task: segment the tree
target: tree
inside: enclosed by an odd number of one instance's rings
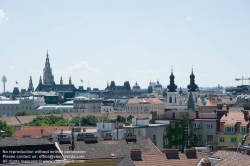
[[[167,97],[167,90],[165,88],[162,93],[163,97]]]
[[[68,126],[69,124],[69,122],[65,120],[62,116],[58,116],[51,115],[47,116],[38,116],[30,122],[29,122],[25,125],[30,126]]]
[[[182,120],[170,122],[172,123],[166,127],[166,130],[167,134],[163,137],[164,141],[166,138],[168,142],[168,145],[165,144],[165,140],[164,143],[164,147],[167,148],[179,147],[179,149],[183,151],[185,149],[183,148],[187,148],[199,145],[201,144],[201,140],[197,137],[194,137],[195,132],[196,132],[199,130],[201,130],[201,128],[199,129],[194,128],[194,124],[189,118],[189,113],[187,112],[185,113],[180,113],[180,115],[182,118]],[[189,135],[185,134],[185,128],[189,128]],[[189,146],[185,147],[185,145],[185,141],[189,141]]]
[[[96,126],[97,122],[100,122],[100,119],[93,115],[90,114],[85,117],[82,117],[82,123],[80,123],[84,126]]]
[[[53,110],[49,111],[43,114],[60,114],[60,110]]]
[[[23,116],[34,115],[38,115],[38,113],[36,112],[32,112],[25,110],[19,110],[21,111],[17,111],[14,115],[15,116]]]
[[[13,128],[10,126],[4,121],[1,121],[0,119],[0,130],[6,131],[5,132],[5,134],[7,134],[11,137],[15,136],[14,135],[14,131],[15,132]]]

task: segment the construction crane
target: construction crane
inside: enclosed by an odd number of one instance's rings
[[[250,84],[250,77],[243,77],[242,75],[242,78],[237,78],[234,80],[238,81],[242,80],[242,86],[243,84],[243,80],[249,80],[249,86]]]

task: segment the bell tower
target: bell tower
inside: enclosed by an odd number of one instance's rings
[[[52,84],[54,81],[54,75],[52,73],[52,68],[50,66],[48,51],[47,52],[45,66],[43,72],[43,84]]]

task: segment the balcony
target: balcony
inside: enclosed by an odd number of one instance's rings
[[[125,136],[126,142],[136,142],[137,140],[136,139],[136,135],[131,134],[133,133],[129,133]]]

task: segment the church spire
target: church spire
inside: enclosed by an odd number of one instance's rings
[[[189,110],[192,109],[190,110],[195,110],[195,102],[194,101],[192,92],[190,92],[187,105],[187,109]]]
[[[181,97],[182,95],[182,88],[180,86],[179,93]]]
[[[71,77],[70,75],[69,80],[69,84],[72,84]]]
[[[195,83],[195,75],[193,73],[193,68],[192,66],[192,71],[190,77],[190,84],[186,87],[188,88],[188,92],[196,92],[198,88],[198,87]]]
[[[61,75],[60,84],[63,84],[62,76]]]
[[[44,69],[43,74],[44,72],[43,77],[43,84],[50,84],[54,83],[54,77],[52,73],[52,68],[50,66],[48,51],[47,49],[47,51],[46,60]]]
[[[39,84],[42,84],[42,81],[41,76],[40,74]]]
[[[168,92],[176,92],[177,86],[177,84],[176,86],[174,82],[175,76],[173,74],[173,67],[171,70],[170,80],[170,84],[166,87],[168,88]]]
[[[33,91],[34,89],[32,79],[31,75],[30,77],[29,84],[28,91]]]

